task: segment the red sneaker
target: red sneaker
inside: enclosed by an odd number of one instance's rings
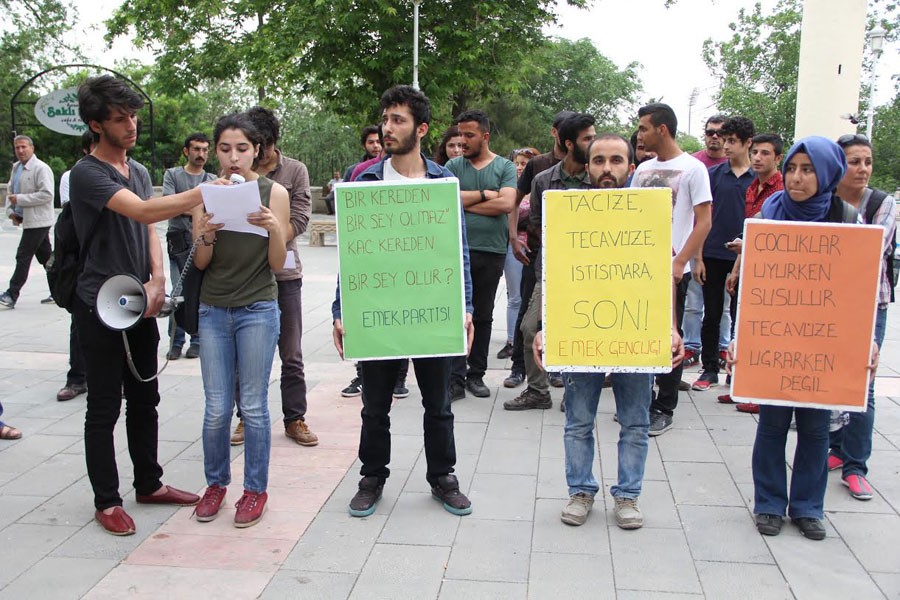
[[[261,519],[264,512],[267,499],[267,492],[256,493],[245,490],[242,496],[236,504],[236,512],[234,520],[235,527],[242,528],[253,526]]]
[[[222,486],[212,485],[207,488],[202,498],[196,506],[194,513],[198,522],[208,522],[214,520],[217,516],[223,501],[225,497],[227,488]]]
[[[828,471],[833,471],[842,468],[844,461],[838,457],[829,453],[827,461]]]
[[[873,493],[872,489],[864,476],[857,474],[852,474],[842,479],[842,483],[849,488],[850,495],[859,500],[869,500],[873,497]]]
[[[686,349],[685,354],[683,360],[683,367],[690,367],[698,364],[699,360],[699,353],[690,349]]]
[[[735,404],[735,403],[730,395],[731,394],[725,394],[717,397],[718,402],[724,404]]]
[[[759,405],[751,403],[740,403],[736,405],[736,410],[740,412],[746,413],[757,414],[759,413]]]

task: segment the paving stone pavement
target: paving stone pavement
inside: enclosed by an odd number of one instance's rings
[[[0,310],[0,393],[5,419],[25,432],[21,441],[0,442],[0,599],[166,597],[289,598],[539,598],[576,597],[632,599],[900,598],[900,312],[892,309],[876,387],[878,407],[870,473],[876,495],[869,503],[851,499],[835,474],[831,474],[826,498],[827,538],[822,542],[805,541],[790,524],[775,539],[758,536],[753,525],[750,459],[756,420],[714,400],[723,388],[682,394],[673,430],[651,441],[641,505],[645,518],[644,529],[626,532],[615,527],[608,490],[615,481],[617,428],[610,391],[604,392],[596,425],[598,445],[594,472],[605,488],[585,526],[567,527],[558,518],[566,499],[560,390],[553,390],[554,408],[546,411],[506,412],[501,403],[519,392],[501,387],[508,364],[493,358],[505,337],[505,293],[498,294],[490,368],[485,380],[492,392],[490,399],[467,398],[454,404],[460,483],[473,502],[474,512],[465,518],[448,514],[432,499],[426,482],[418,388],[410,378],[410,397],[396,402],[392,415],[393,446],[392,473],[375,514],[356,520],[345,511],[358,479],[359,399],[341,399],[339,391],[353,375],[352,364],[340,362],[332,346],[330,310],[336,264],[335,247],[311,248],[304,244],[304,352],[310,391],[308,422],[322,441],[316,448],[299,447],[281,434],[278,362],[273,372],[269,398],[274,430],[269,511],[259,526],[241,531],[231,526],[228,512],[240,489],[242,449],[233,450],[234,481],[224,516],[206,525],[191,519],[191,509],[135,505],[122,418],[115,434],[125,506],[137,523],[137,534],[123,539],[106,535],[93,520],[92,498],[83,461],[84,396],[62,404],[54,399],[67,370],[68,313],[38,302],[48,294],[42,271],[36,262],[16,310]],[[203,400],[198,362],[184,359],[170,364],[160,378],[160,457],[168,483],[198,492],[204,488],[201,439]],[[11,276],[18,231],[0,225],[0,286]]]

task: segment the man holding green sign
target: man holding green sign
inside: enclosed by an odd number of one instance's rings
[[[359,185],[337,185],[336,198],[340,263],[340,278],[333,307],[335,346],[342,357],[361,359],[363,409],[359,453],[362,479],[348,509],[352,516],[363,517],[373,513],[390,472],[390,411],[393,389],[401,362],[411,355],[424,407],[424,441],[428,479],[433,495],[453,515],[471,514],[471,502],[460,490],[454,471],[456,457],[449,389],[451,356],[466,354],[472,342],[472,290],[466,234],[456,181],[424,182],[452,178],[452,173],[421,155],[420,140],[427,134],[431,113],[428,97],[410,86],[394,86],[381,97],[384,146],[388,156],[358,177]]]

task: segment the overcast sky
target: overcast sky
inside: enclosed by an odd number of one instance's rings
[[[736,20],[740,7],[751,9],[757,0],[679,0],[673,8],[664,9],[664,0],[593,0],[593,7],[587,11],[571,8],[562,0],[558,25],[548,29],[547,33],[571,39],[590,38],[602,53],[622,67],[634,60],[642,64],[640,76],[644,87],[644,98],[661,98],[676,110],[681,130],[688,131],[688,99],[694,87],[699,90],[699,97],[692,111],[690,131],[698,136],[706,118],[715,111],[712,98],[718,84],[700,57],[704,39],[724,40],[730,36],[728,24]],[[88,48],[92,62],[105,65],[125,57],[153,60],[148,53],[137,54],[127,40],[120,39],[111,51],[106,50],[102,42],[102,22],[122,0],[76,0],[82,21],[87,25],[94,27],[94,34],[82,38]],[[888,102],[892,96],[891,75],[900,74],[900,55],[896,47],[885,49],[878,70],[878,103]],[[764,10],[772,10],[777,0],[760,0]],[[427,10],[427,0],[423,0],[421,11]]]

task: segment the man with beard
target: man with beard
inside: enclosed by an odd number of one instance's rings
[[[165,171],[163,181],[163,197],[187,191],[201,184],[215,179],[214,175],[203,170],[208,158],[210,141],[204,133],[196,132],[186,138],[182,151],[187,160],[185,167],[173,167]],[[193,244],[191,211],[169,219],[166,237],[170,266],[170,274],[173,284],[177,283]],[[182,327],[176,324],[171,348],[167,354],[168,360],[178,360],[181,356],[186,334]],[[199,357],[199,333],[194,333],[191,338],[185,357],[191,359]]]
[[[543,193],[548,190],[591,189],[591,182],[585,168],[587,160],[586,152],[595,135],[594,119],[591,115],[580,113],[567,118],[559,127],[560,144],[566,149],[566,154],[562,161],[536,176],[532,185],[530,227],[537,232],[541,231]],[[527,387],[518,397],[504,402],[504,410],[548,409],[552,406],[547,373],[540,367],[532,348],[534,338],[540,327],[542,300],[542,286],[541,279],[542,257],[540,248],[534,260],[536,283],[521,324],[527,381]]]
[[[456,124],[463,139],[463,156],[447,161],[446,168],[459,179],[469,243],[473,289],[473,311],[474,336],[473,347],[468,358],[468,371],[465,357],[455,357],[451,379],[451,400],[465,398],[466,388],[477,397],[488,397],[491,393],[483,381],[487,366],[496,291],[503,272],[509,239],[507,215],[513,210],[516,194],[516,172],[512,162],[493,153],[489,148],[490,122],[485,112],[473,110],[464,112],[457,117]]]
[[[528,216],[525,223],[527,244],[522,242],[518,236],[519,222],[519,209],[526,196],[530,197],[534,177],[561,161],[566,156],[566,149],[560,143],[558,130],[563,121],[576,113],[563,109],[555,115],[550,131],[553,144],[551,151],[537,156],[528,161],[517,182],[517,187],[515,207],[509,214],[509,237],[513,256],[523,264],[520,292],[521,302],[515,326],[515,333],[511,358],[512,366],[510,374],[503,382],[504,387],[516,388],[527,378],[524,369],[524,346],[521,331],[521,324],[528,307],[528,300],[534,291],[535,279],[533,262],[540,244],[540,233],[532,230]],[[561,376],[550,374],[551,384],[562,388]]]
[[[427,465],[426,478],[431,487],[432,497],[441,502],[445,510],[459,516],[472,513],[471,503],[461,491],[454,470],[456,459],[453,415],[448,391],[452,357],[412,358],[416,376],[422,395],[425,457]],[[382,495],[384,485],[390,474],[389,468],[391,443],[389,414],[392,403],[392,390],[404,359],[360,361],[363,381],[362,394],[363,405],[359,452],[361,478],[358,489],[349,506],[349,514],[357,518],[371,515]],[[448,170],[425,158],[420,149],[421,140],[427,133],[431,115],[429,100],[423,93],[409,86],[399,85],[388,90],[381,96],[383,139],[388,156],[359,176],[358,181],[390,181],[452,177]],[[472,292],[465,222],[461,217],[467,334],[471,345]],[[343,329],[339,285],[332,305],[334,345],[343,358]]]
[[[617,524],[621,529],[636,529],[643,526],[643,518],[637,504],[641,489],[649,443],[649,411],[651,400],[652,375],[646,373],[615,373],[611,379],[620,431],[618,446],[618,482],[610,489],[615,502],[614,512]],[[599,399],[606,377],[605,373],[569,373],[565,378],[567,404],[564,439],[566,476],[570,497],[561,514],[561,520],[566,524],[578,526],[585,522],[600,488],[592,472],[595,447],[594,428]],[[634,170],[632,147],[626,139],[616,134],[605,133],[596,137],[587,148],[588,172],[592,188],[623,188]],[[673,364],[681,359],[683,348],[673,324]],[[535,338],[535,355],[539,357],[543,342],[541,331]]]
[[[675,314],[680,334],[688,283],[691,278],[690,260],[699,254],[711,225],[711,205],[712,199],[708,171],[700,161],[682,151],[676,141],[677,119],[673,110],[666,104],[654,103],[639,108],[638,141],[649,151],[658,155],[636,167],[630,187],[670,187],[672,191],[672,237],[673,249],[672,270],[674,281],[678,284],[675,305]],[[677,406],[679,386],[683,369],[680,362],[671,372],[657,377],[659,391],[651,406],[650,436],[660,435],[672,428],[674,411]]]
[[[123,389],[126,403],[126,427],[129,452],[133,465],[136,503],[190,505],[198,504],[200,497],[161,483],[163,471],[158,461],[158,380],[154,377],[145,382],[133,376],[126,364],[126,351],[121,333],[106,328],[96,314],[97,293],[102,283],[111,275],[129,273],[144,284],[147,300],[144,319],[126,333],[134,366],[146,378],[156,373],[159,334],[155,316],[163,305],[165,285],[161,247],[154,224],[188,211],[203,202],[199,188],[161,198],[152,198],[152,186],[147,169],[127,156],[137,141],[137,112],[144,104],[143,98],[122,81],[107,75],[87,79],[78,90],[80,117],[99,140],[95,150],[72,167],[70,179],[72,212],[78,239],[86,245],[83,271],[78,280],[72,310],[85,362],[88,392],[85,425],[85,460],[95,499],[95,518],[110,535],[134,535],[135,523],[122,507],[113,432],[121,410]]]

